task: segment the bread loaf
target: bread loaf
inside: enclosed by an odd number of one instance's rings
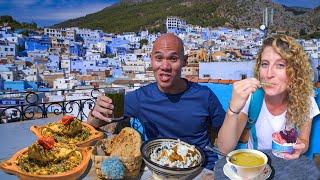
[[[121,158],[129,158],[141,156],[140,147],[142,142],[141,139],[140,135],[137,131],[132,128],[126,127],[121,130],[119,134],[107,140],[106,144],[105,145],[106,148],[105,152],[107,156],[117,156]]]

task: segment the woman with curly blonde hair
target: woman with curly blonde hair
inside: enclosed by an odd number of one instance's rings
[[[265,39],[257,58],[257,62],[255,68],[255,78],[246,79],[233,83],[233,89],[232,96],[224,123],[219,132],[218,139],[218,145],[220,150],[227,153],[235,148],[240,137],[243,138],[248,119],[249,107],[252,95],[257,89],[262,88],[263,92],[263,99],[260,111],[254,125],[254,133],[249,133],[248,148],[265,149],[271,149],[272,145],[272,139],[279,134],[276,133],[285,129],[293,128],[297,130],[298,136],[294,146],[294,151],[292,154],[284,153],[280,155],[286,159],[295,159],[308,150],[311,126],[313,117],[319,114],[319,109],[313,96],[312,70],[308,58],[302,46],[297,43],[293,38],[285,35],[275,35]]]

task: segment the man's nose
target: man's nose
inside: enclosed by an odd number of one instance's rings
[[[171,69],[171,65],[169,60],[164,60],[163,62],[162,60],[161,67],[162,69],[166,70]]]

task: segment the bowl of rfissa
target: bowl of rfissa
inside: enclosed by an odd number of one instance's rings
[[[257,150],[247,149],[238,149],[240,150],[235,150],[227,154],[226,161],[227,159],[227,164],[235,174],[242,178],[247,179],[248,177],[248,179],[256,177],[262,173],[267,164],[268,160],[267,156],[262,152]]]
[[[142,157],[146,165],[151,171],[154,179],[189,179],[196,176],[202,170],[202,166],[205,160],[204,154],[202,150],[195,146],[182,141],[178,139],[162,138],[147,141],[142,144],[141,149]]]

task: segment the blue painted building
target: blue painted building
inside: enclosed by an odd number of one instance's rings
[[[76,71],[80,73],[81,74],[85,74],[86,72],[86,68],[84,66],[84,62],[82,60],[76,59],[72,59],[74,60],[71,60],[70,66],[70,70],[72,71]]]
[[[0,105],[20,105],[24,104],[24,99],[20,98],[3,98],[1,99],[0,100]]]
[[[70,53],[70,54],[75,55],[81,57],[85,56],[85,52],[86,54],[85,50],[82,45],[81,45],[77,43],[72,43],[74,44],[71,44],[69,49]]]
[[[83,60],[73,59],[75,60],[71,60],[71,67],[70,65],[71,71],[76,71],[82,73],[80,74],[85,74],[89,71],[102,71],[106,70],[108,65],[108,61],[106,60],[98,60],[100,61],[92,60]]]
[[[121,77],[123,72],[122,69],[123,68],[117,67],[113,68],[112,69],[112,76],[113,78],[117,78]]]
[[[113,38],[111,43],[107,44],[106,49],[106,53],[109,54],[116,54],[117,52],[118,56],[120,54],[125,54],[127,49],[129,49],[130,46],[129,45],[130,41],[121,39],[119,38]]]
[[[51,44],[50,39],[45,36],[42,36],[44,37],[40,39],[32,38],[28,38],[25,42],[25,49],[28,51],[47,51],[51,46]]]
[[[60,59],[58,55],[52,55],[52,54],[48,56],[48,62],[46,64],[46,69],[52,72],[60,71],[60,69],[59,65]]]
[[[35,91],[37,91],[40,84],[41,84],[42,87],[43,85],[43,84],[38,82],[26,81],[4,81],[3,88],[3,90],[11,91],[15,91],[22,92],[28,89]]]
[[[0,90],[4,90],[4,79],[0,77]]]

